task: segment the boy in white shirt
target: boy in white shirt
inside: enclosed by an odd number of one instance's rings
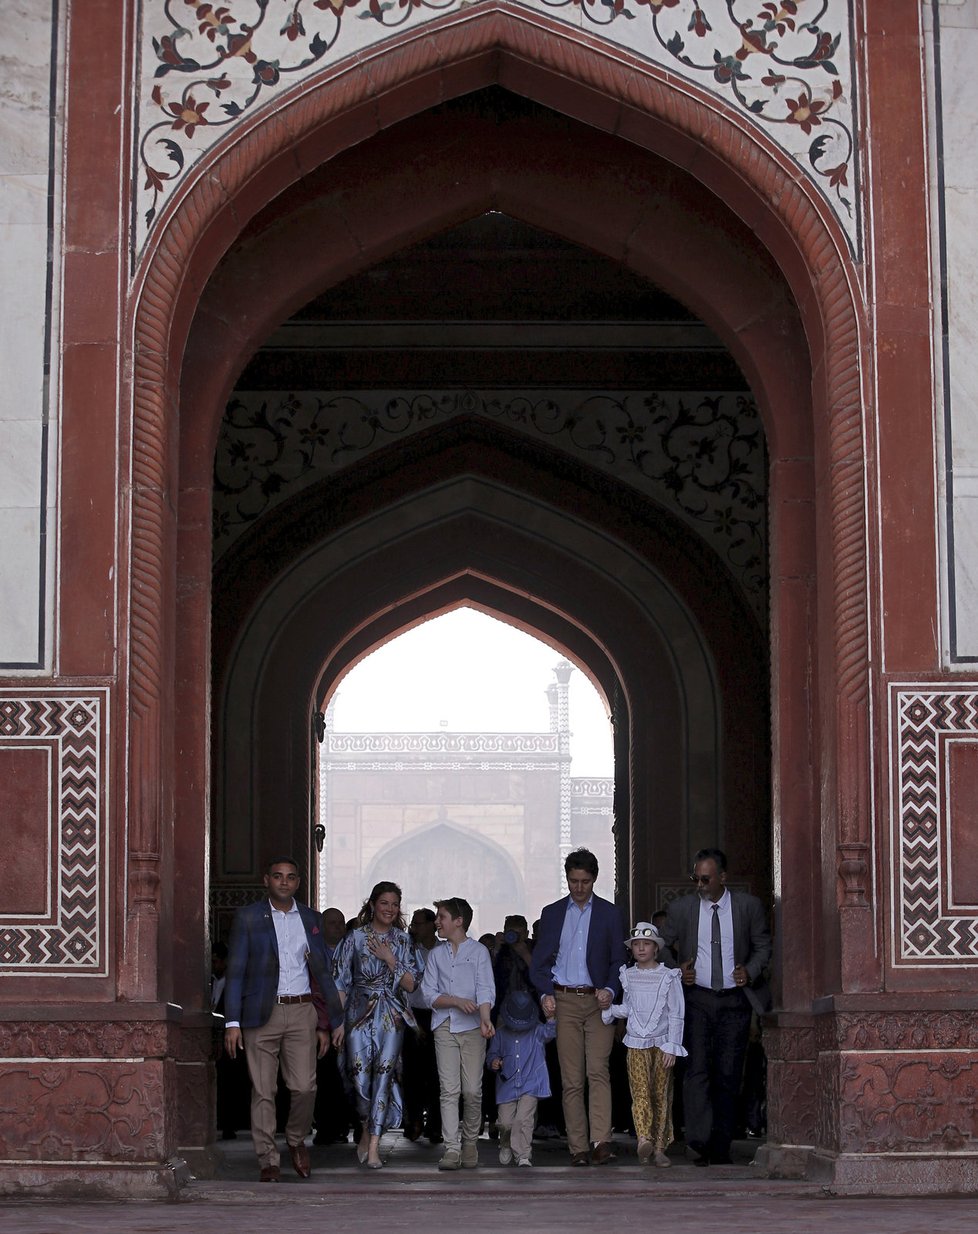
[[[436,930],[447,945],[435,948],[429,953],[422,982],[423,997],[432,1009],[432,1023],[441,1095],[442,1133],[446,1147],[438,1169],[475,1168],[478,1164],[477,1142],[480,1122],[483,1068],[487,1041],[495,1034],[489,1015],[496,996],[490,954],[484,945],[466,936],[473,914],[470,904],[459,896],[436,902]],[[463,1119],[459,1126],[459,1095],[463,1100]]]

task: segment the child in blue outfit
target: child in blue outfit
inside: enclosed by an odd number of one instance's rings
[[[501,1165],[509,1165],[515,1156],[518,1166],[532,1166],[532,1138],[535,1124],[538,1098],[551,1096],[545,1056],[545,1044],[556,1037],[556,1024],[554,1020],[541,1023],[536,1001],[527,990],[509,992],[500,1007],[495,1038],[491,1040],[486,1059],[486,1067],[496,1074],[499,1139],[499,1160]]]

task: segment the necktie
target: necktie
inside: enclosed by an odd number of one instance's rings
[[[711,990],[718,991],[723,989],[722,955],[719,919],[719,904],[712,904],[712,910],[713,914],[711,928]]]

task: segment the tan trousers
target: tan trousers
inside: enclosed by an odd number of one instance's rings
[[[664,1053],[657,1047],[646,1049],[626,1048],[626,1065],[632,1101],[633,1121],[638,1139],[651,1138],[656,1150],[664,1152],[673,1141],[672,1106],[674,1069],[663,1066]]]
[[[614,1025],[604,1025],[595,995],[580,995],[556,991],[557,1050],[562,1082],[562,1100],[569,1150],[572,1155],[589,1151],[591,1144],[610,1141],[612,1137],[612,1107],[609,1062],[615,1031]],[[588,1087],[588,1102],[585,1110],[585,1081]]]
[[[504,1147],[508,1143],[516,1159],[530,1159],[532,1155],[532,1139],[535,1126],[538,1101],[537,1096],[521,1095],[518,1100],[499,1103],[497,1113],[497,1121],[500,1132],[500,1146]]]
[[[483,1071],[486,1051],[486,1041],[478,1028],[453,1034],[446,1019],[434,1030],[434,1038],[440,1093],[442,1133],[446,1149],[459,1150],[463,1142],[474,1144],[478,1138],[481,1119]],[[463,1116],[461,1129],[459,1122],[459,1099],[462,1095]]]
[[[291,1093],[291,1102],[285,1137],[290,1146],[300,1144],[311,1131],[316,1092],[317,1014],[313,1003],[299,1004],[276,1004],[267,1023],[259,1028],[243,1030],[246,1057],[252,1084],[251,1119],[253,1142],[260,1166],[278,1165],[280,1154],[275,1140],[276,1120],[275,1100],[280,1062],[284,1080]]]

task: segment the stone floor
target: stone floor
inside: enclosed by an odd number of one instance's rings
[[[31,1234],[264,1234],[277,1225],[293,1234],[358,1234],[384,1228],[399,1234],[436,1232],[448,1226],[468,1234],[581,1234],[609,1227],[635,1234],[689,1234],[695,1228],[717,1227],[727,1234],[972,1234],[978,1227],[975,1198],[836,1198],[813,1184],[770,1181],[756,1175],[749,1163],[754,1144],[734,1145],[734,1166],[697,1169],[678,1152],[669,1171],[640,1166],[628,1141],[620,1140],[618,1160],[602,1168],[571,1169],[563,1142],[536,1143],[532,1170],[499,1167],[495,1142],[480,1140],[480,1169],[440,1174],[435,1167],[442,1149],[408,1142],[398,1132],[384,1137],[385,1170],[371,1172],[357,1165],[353,1143],[312,1149],[313,1175],[308,1181],[296,1178],[284,1153],[281,1184],[259,1185],[249,1137],[221,1144],[222,1165],[216,1178],[191,1182],[175,1202],[0,1201],[0,1230]]]

